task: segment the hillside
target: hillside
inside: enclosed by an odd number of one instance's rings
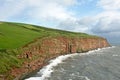
[[[53,29],[43,27],[34,25],[26,24],[18,23],[2,22],[0,24],[0,49],[9,49],[18,48],[25,45],[26,44],[32,41],[37,38],[45,37],[50,36],[66,36],[71,37],[69,36],[75,37],[73,36],[84,37],[91,37],[90,35],[83,33],[78,33],[65,31]]]
[[[15,80],[19,80],[20,77],[33,71],[37,69],[41,68],[46,64],[47,64],[49,60],[60,55],[64,55],[70,53],[80,52],[84,52],[95,49],[109,46],[109,45],[106,39],[104,39],[104,38],[91,35],[84,33],[79,33],[66,31],[54,29],[46,28],[45,27],[28,24],[21,23],[5,22],[0,22],[0,80],[12,80],[15,78],[19,78],[17,79]]]

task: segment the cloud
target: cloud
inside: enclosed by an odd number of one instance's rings
[[[8,20],[8,19],[19,15],[19,16],[23,14],[25,14],[27,18],[28,17],[29,19],[42,20],[48,21],[51,20],[64,20],[68,18],[73,18],[73,13],[68,10],[69,7],[75,5],[77,2],[77,0],[16,0],[18,1],[14,0],[1,0],[0,3],[3,3],[0,8],[1,12],[0,13],[0,19],[3,20]]]
[[[102,17],[104,18],[100,18],[97,23],[96,23],[92,29],[93,32],[95,33],[99,33],[104,34],[102,33],[107,34],[108,34],[112,32],[120,32],[120,26],[119,28],[120,23],[120,19],[110,19],[106,17]]]
[[[99,33],[102,32],[100,33],[104,32],[105,33],[117,31],[117,30],[120,31],[120,26],[119,28],[120,22],[120,14],[117,12],[112,12],[114,11],[110,12],[111,11],[107,12],[107,11],[100,14],[98,14],[98,15],[94,17],[96,22],[93,28],[93,32]]]
[[[22,19],[27,18],[27,20],[31,22],[31,21],[35,20],[33,21],[40,22],[44,22],[44,24],[42,25],[44,25],[50,22],[55,22],[59,24],[59,23],[63,22],[64,26],[66,25],[66,27],[70,25],[69,23],[68,25],[69,21],[71,24],[71,19],[72,20],[78,19],[75,16],[75,12],[69,11],[69,8],[75,5],[79,5],[77,4],[83,2],[83,0],[79,0],[80,1],[78,2],[78,0],[17,0],[18,1],[14,0],[1,0],[0,3],[3,3],[0,8],[1,12],[0,13],[0,19],[3,20],[7,20],[18,17]],[[65,20],[66,22],[66,23],[64,22]],[[24,14],[25,16],[22,15]],[[73,25],[74,27],[74,22]],[[71,25],[70,27],[72,28]],[[25,22],[27,22],[26,20]],[[62,26],[61,28],[63,28]]]
[[[91,25],[90,25],[93,20],[92,19],[92,18],[87,19],[89,18],[87,17],[85,17],[81,19],[80,18],[68,19],[65,20],[59,23],[58,27],[60,27],[60,29],[72,31],[79,32],[83,32],[92,33],[90,31]]]
[[[119,32],[120,34],[120,11],[119,13],[120,5],[120,0],[115,1],[113,0],[99,0],[96,5],[98,8],[98,6],[104,10],[99,13],[93,16],[84,17],[80,18],[77,18],[74,20],[67,19],[67,20],[60,23],[59,26],[61,26],[62,29],[74,31],[85,32],[89,33],[103,36],[108,37],[108,36],[111,37],[109,36],[113,37],[113,35],[119,35],[115,37],[120,37],[119,34],[120,36]],[[83,3],[85,2],[84,0]]]
[[[102,11],[97,14],[92,16],[78,17],[79,16],[76,11],[79,11],[78,7],[84,7],[81,5],[87,5],[91,2],[96,0],[1,0],[0,1],[0,6],[1,4],[0,11],[0,20],[7,20],[12,19],[18,17],[20,17],[20,19],[25,17],[29,21],[32,23],[33,22],[41,23],[46,26],[47,23],[47,25],[50,23],[55,23],[53,28],[57,28],[65,30],[80,32],[84,32],[104,36],[110,39],[111,38],[113,38],[120,39],[120,26],[119,28],[120,22],[120,0],[97,0],[98,1],[96,5],[97,9],[102,9]],[[75,8],[77,10],[73,11],[75,10],[71,10]],[[94,6],[95,4],[97,2],[94,2]],[[77,7],[77,8],[74,7],[78,6]],[[26,20],[25,22],[27,22]],[[26,16],[23,16],[24,15]]]
[[[54,2],[50,2],[46,3],[44,0],[43,2],[37,5],[36,5],[32,7],[37,7],[32,9],[34,10],[30,10],[29,13],[29,17],[31,17],[35,19],[36,19],[40,20],[38,19],[42,20],[41,19],[49,21],[50,20],[64,20],[68,18],[72,18],[72,13],[68,11],[67,11],[66,7],[63,6],[59,4]]]
[[[101,0],[98,2],[98,6],[99,6],[106,10],[120,10],[120,0]]]
[[[48,0],[59,4],[61,5],[68,6],[69,6],[77,4],[79,2],[76,0]]]
[[[16,2],[17,1],[11,0],[4,0],[6,1],[1,0],[0,3],[2,3],[0,9],[0,19],[2,20],[6,20],[10,18],[11,17],[16,16],[14,15],[19,15],[25,8],[24,1],[20,1],[20,0]]]
[[[112,12],[114,11],[110,12],[105,11],[91,18],[94,18],[95,21],[93,21],[93,25],[91,24],[89,25],[93,26],[91,28],[91,32],[94,34],[102,36],[108,39],[111,43],[114,42],[118,42],[119,44],[120,36],[120,17],[118,16],[120,16],[119,12],[115,11],[117,12]]]

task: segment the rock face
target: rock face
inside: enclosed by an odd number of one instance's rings
[[[25,53],[29,52],[28,55],[30,56],[36,54],[36,53],[41,54],[51,54],[49,55],[54,54],[64,54],[71,53],[82,52],[91,50],[99,48],[101,48],[105,47],[110,46],[106,39],[102,38],[95,38],[97,37],[93,38],[72,38],[62,37],[50,38],[51,37],[47,38],[41,39],[39,41],[39,39],[35,42],[27,46],[26,45],[27,49]]]
[[[41,68],[45,65],[46,65],[49,60],[56,57],[60,55],[64,55],[70,53],[74,53],[79,52],[77,53],[84,52],[95,49],[100,48],[106,47],[110,46],[106,39],[102,38],[95,37],[83,38],[76,38],[60,37],[46,37],[48,38],[38,39],[34,41],[34,42],[27,45],[22,49],[24,50],[23,54],[19,55],[19,58],[24,59],[26,59],[26,61],[24,62],[22,67],[20,68],[15,68],[10,71],[11,74],[12,72],[12,76],[16,77],[16,80],[19,80],[20,78],[20,77],[33,71]]]

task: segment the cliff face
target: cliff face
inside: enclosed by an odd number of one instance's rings
[[[62,37],[50,38],[51,37],[42,39],[35,40],[37,41],[33,43],[27,46],[26,45],[27,49],[24,53],[28,53],[27,54],[32,56],[33,55],[37,53],[40,54],[51,54],[49,55],[56,54],[65,54],[70,53],[83,52],[99,48],[101,48],[109,46],[109,44],[106,39],[102,38],[70,38]]]
[[[84,52],[95,49],[100,48],[106,47],[110,46],[106,39],[102,38],[95,37],[87,38],[75,38],[59,37],[47,37],[49,38],[38,39],[34,42],[30,44],[25,46],[23,49],[23,54],[19,55],[18,57],[22,59],[26,59],[26,60],[23,64],[21,68],[14,68],[9,72],[13,75],[12,76],[16,77],[16,80],[20,78],[21,75],[24,75],[29,73],[30,72],[34,71],[34,70],[42,68],[45,64],[46,65],[49,60],[60,55],[64,55],[69,53]]]

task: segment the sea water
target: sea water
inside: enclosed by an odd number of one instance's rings
[[[112,47],[104,48],[91,51],[84,53],[77,53],[65,55],[60,56],[50,61],[50,63],[38,72],[34,75],[27,79],[25,80],[120,80],[120,47],[118,46],[114,46]]]

